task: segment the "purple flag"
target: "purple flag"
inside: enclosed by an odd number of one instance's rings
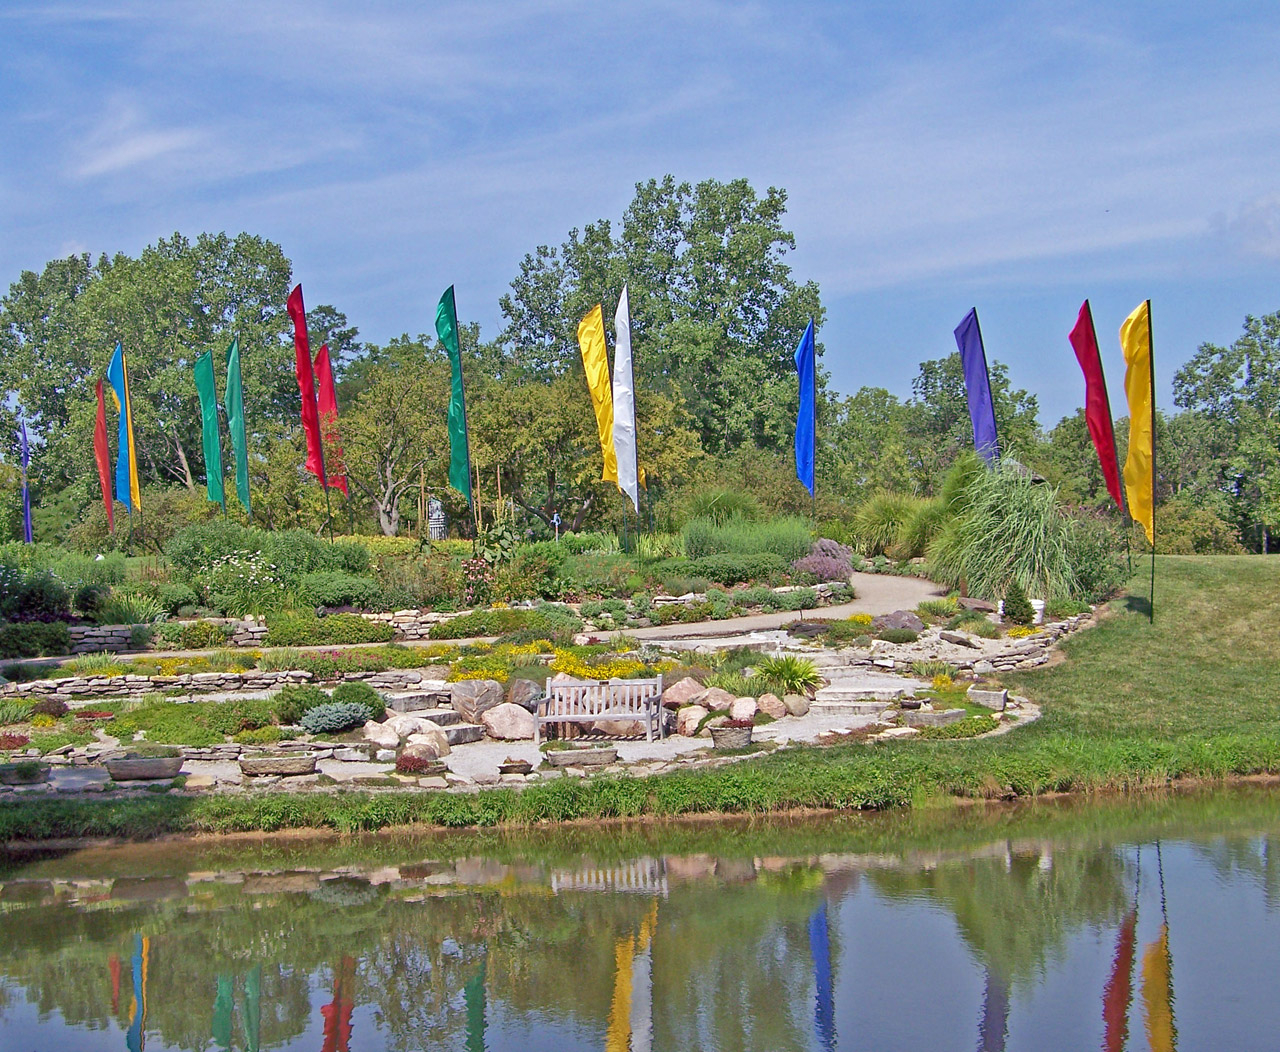
[[[22,477],[22,499],[23,507],[24,539],[25,543],[33,543],[33,537],[28,480],[29,452],[28,438],[25,426],[25,421],[20,421],[20,428],[19,433],[21,453]]]
[[[999,457],[997,431],[985,352],[975,307],[970,310],[954,332],[962,363],[969,409],[974,435],[975,449],[990,465]]]

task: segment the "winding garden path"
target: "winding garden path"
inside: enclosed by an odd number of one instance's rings
[[[858,613],[878,615],[900,610],[912,610],[923,600],[944,595],[946,590],[933,582],[920,578],[878,574],[854,573],[850,579],[858,597],[852,602],[820,608],[813,615],[825,619],[842,619]],[[691,624],[679,624],[624,630],[628,636],[644,640],[688,639],[701,636],[722,637],[778,628],[796,620],[800,615],[794,610]]]

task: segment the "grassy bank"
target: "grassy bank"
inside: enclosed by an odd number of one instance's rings
[[[1217,779],[1280,771],[1280,666],[1274,660],[1269,628],[1280,614],[1280,563],[1257,557],[1163,557],[1158,568],[1155,625],[1147,623],[1144,598],[1124,596],[1099,626],[1066,642],[1067,661],[1052,668],[1019,675],[1008,683],[1044,705],[1045,717],[1027,729],[987,741],[923,742],[792,749],[728,768],[641,779],[562,780],[515,790],[495,789],[472,795],[426,794],[257,795],[119,801],[42,799],[0,803],[0,839],[75,836],[147,837],[174,832],[223,832],[313,827],[353,832],[414,823],[447,827],[486,826],[568,820],[709,813],[761,813],[798,808],[888,808],[942,796],[981,797],[1032,796],[1048,792],[1149,788],[1181,778]]]

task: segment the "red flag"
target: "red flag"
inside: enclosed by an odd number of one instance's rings
[[[1076,324],[1070,333],[1069,338],[1085,377],[1086,385],[1085,415],[1087,424],[1110,495],[1121,510],[1125,507],[1122,495],[1111,413],[1090,305],[1087,298],[1081,306]]]
[[[348,495],[348,488],[341,444],[338,431],[338,410],[328,347],[324,344],[315,358],[315,372],[319,387],[318,406],[319,418],[326,449],[326,467],[329,485]]]
[[[93,444],[94,454],[101,486],[109,530],[114,533],[112,483],[112,477],[108,439],[103,381],[99,380],[96,385],[97,403],[97,412]]]
[[[306,437],[307,453],[305,469],[323,480],[323,453],[314,380],[302,291],[299,283],[288,296],[287,309],[293,321],[295,349],[295,368],[302,401],[301,418]]]

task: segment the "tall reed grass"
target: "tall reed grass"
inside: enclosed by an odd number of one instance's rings
[[[683,532],[685,553],[688,558],[695,559],[717,554],[733,554],[746,555],[772,551],[789,563],[807,554],[811,548],[812,534],[807,521],[798,517],[781,517],[760,521],[731,519],[721,524],[706,518],[694,519],[687,523]]]

